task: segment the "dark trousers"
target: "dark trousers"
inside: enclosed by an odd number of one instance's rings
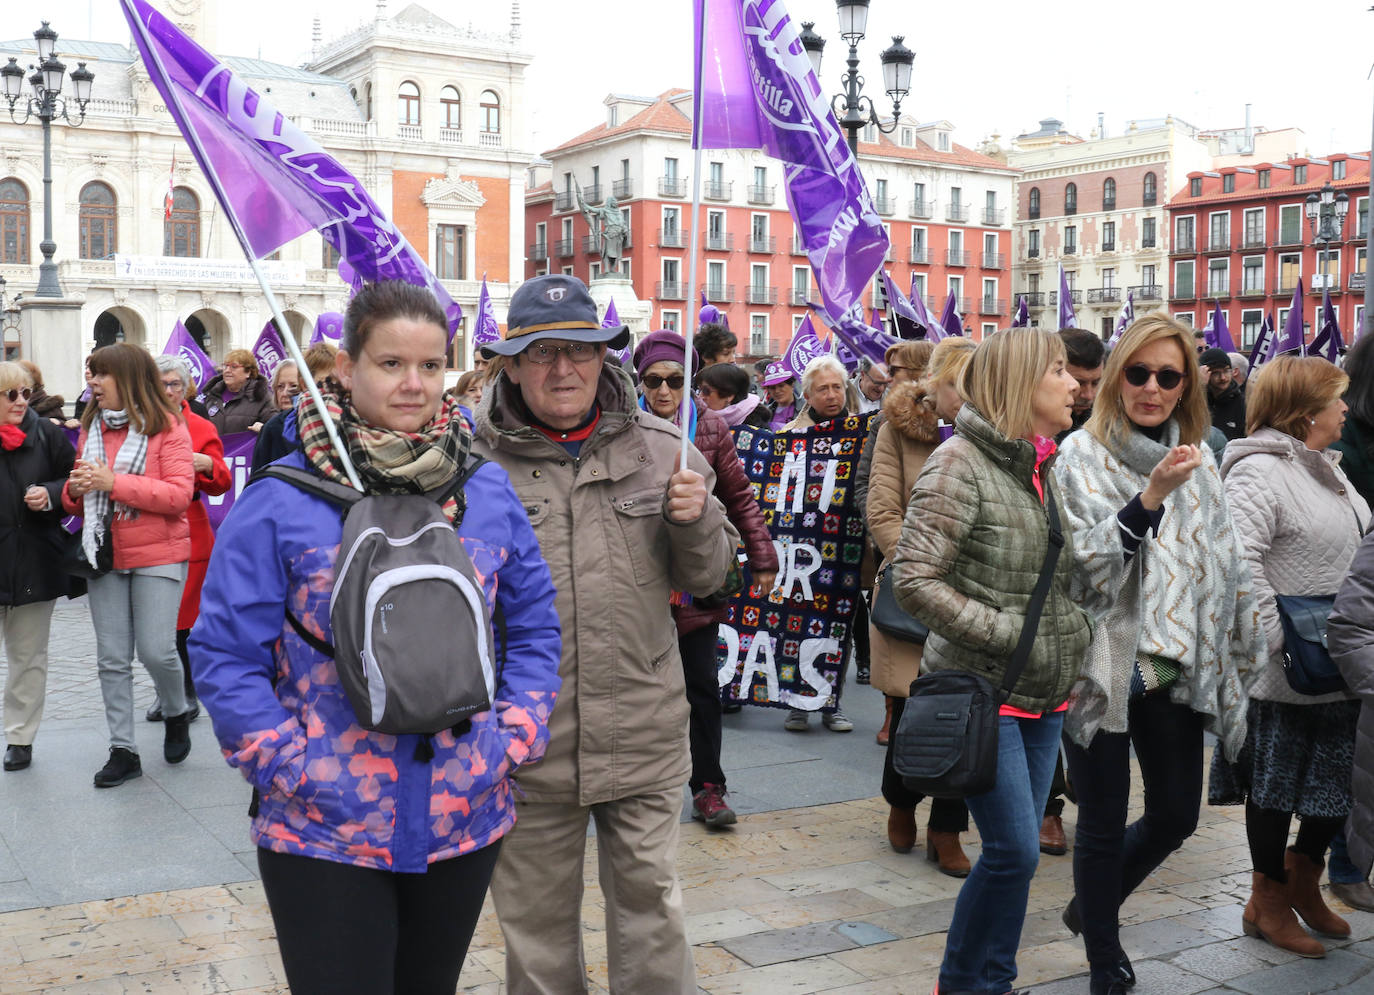
[[[1087,750],[1070,741],[1065,745],[1078,811],[1073,860],[1077,907],[1083,924],[1084,943],[1090,966],[1109,966],[1122,954],[1119,939],[1119,907],[1141,882],[1192,834],[1197,824],[1202,788],[1202,718],[1197,712],[1169,700],[1167,691],[1134,699],[1129,706],[1128,733],[1097,733]],[[1134,746],[1144,785],[1144,813],[1134,824],[1125,825],[1130,787],[1130,747]]]
[[[895,736],[890,736],[885,753],[882,775],[881,793],[891,807],[902,809],[913,808],[926,796],[907,789],[892,765]],[[969,812],[963,801],[958,799],[933,799],[927,825],[928,831],[943,832],[966,832],[969,827]],[[892,705],[892,715],[890,729],[894,732],[898,728],[907,698],[891,697]]]
[[[1045,817],[1062,817],[1065,801],[1064,796],[1067,790],[1067,785],[1065,777],[1063,760],[1062,756],[1057,760],[1049,795],[1043,813]]]
[[[868,669],[870,665],[870,613],[868,601],[869,593],[861,590],[856,598],[851,630],[851,639],[854,657],[860,668]],[[842,686],[842,679],[838,684]]]
[[[292,995],[335,995],[344,991],[379,995],[452,995],[477,922],[500,848],[500,841],[469,854],[433,863],[424,874],[398,873],[258,849],[258,864]]]
[[[717,624],[710,624],[679,636],[679,647],[690,711],[689,738],[692,766],[689,788],[694,795],[707,783],[725,787],[725,777],[720,762],[722,743],[722,710],[716,653],[718,633]]]
[[[191,629],[177,629],[176,634],[176,644],[183,671],[185,693],[189,704],[196,696],[189,658],[188,643]]]
[[[1246,831],[1254,870],[1273,880],[1283,882],[1285,878],[1285,858],[1292,815],[1287,812],[1262,808],[1247,799],[1246,808]],[[1300,822],[1293,849],[1308,858],[1319,867],[1323,865],[1326,850],[1332,839],[1343,827],[1345,820],[1341,818],[1304,817]]]

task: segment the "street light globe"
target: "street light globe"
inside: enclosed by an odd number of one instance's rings
[[[915,53],[903,44],[904,36],[892,36],[893,44],[881,53],[881,59],[885,89],[889,96],[898,103],[908,95],[910,89]]]
[[[55,58],[51,58],[42,63],[39,70],[42,76],[44,89],[52,96],[57,96],[62,88],[65,75],[65,64]]]
[[[848,45],[856,45],[865,37],[869,0],[837,0],[837,10],[839,18],[840,33]]]
[[[800,41],[811,64],[813,73],[820,79],[823,52],[826,42],[824,38],[814,31],[814,22],[803,20]]]
[[[94,77],[94,73],[87,69],[85,62],[80,62],[77,69],[72,71],[70,75],[74,88],[74,94],[78,104],[84,108],[85,104],[90,100]]]
[[[53,56],[56,40],[58,36],[57,32],[51,28],[48,21],[41,21],[41,27],[33,33],[37,47],[39,63],[48,61]]]
[[[1315,221],[1318,215],[1319,210],[1320,198],[1318,194],[1314,192],[1307,195],[1305,199],[1305,214],[1309,221]]]
[[[0,71],[0,77],[3,81],[3,96],[12,104],[21,96],[24,79],[24,69],[18,65],[15,57],[10,57],[8,62]]]

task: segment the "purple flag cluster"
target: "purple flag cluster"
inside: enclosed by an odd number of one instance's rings
[[[780,0],[705,0],[696,6],[695,148],[759,148],[783,163],[789,207],[812,264],[827,324],[856,352],[879,362],[893,337],[872,330],[864,321],[861,298],[881,264],[889,241],[854,158],[800,42],[799,33]]]
[[[352,174],[213,56],[185,35],[144,0],[119,0],[152,81],[251,258],[262,258],[308,231],[318,231],[340,254],[340,273],[347,282],[395,279],[426,287],[436,296],[448,318],[451,338],[463,312],[402,234]]]
[[[893,282],[888,271],[884,270],[882,274],[888,303],[888,313],[892,317],[897,337],[901,339],[920,339],[928,336],[927,317],[925,321],[912,303]]]
[[[186,362],[196,383],[196,394],[200,393],[215,375],[215,368],[213,363],[190,334],[181,320],[178,321],[163,351],[163,355],[176,355]]]
[[[1128,290],[1126,301],[1119,311],[1113,333],[1108,342],[1108,347],[1114,347],[1128,328],[1135,320],[1133,301],[1133,292]]]
[[[816,334],[810,313],[803,318],[784,351],[781,360],[783,367],[799,378],[812,360],[829,352]]]
[[[276,368],[287,356],[287,349],[279,334],[274,321],[268,320],[251,350],[262,376],[270,380]]]
[[[1324,292],[1321,325],[1318,333],[1314,338],[1309,350],[1310,354],[1320,355],[1335,364],[1346,349],[1327,287]]]

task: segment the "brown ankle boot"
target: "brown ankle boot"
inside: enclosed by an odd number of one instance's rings
[[[887,746],[889,742],[893,707],[893,700],[891,696],[884,696],[886,709],[883,723],[875,738],[878,745],[883,746]]]
[[[961,847],[958,833],[950,832],[938,832],[927,830],[927,861],[937,862],[940,872],[953,877],[962,878],[969,876],[971,866]]]
[[[1320,879],[1325,863],[1315,863],[1307,856],[1290,847],[1285,854],[1285,870],[1288,880],[1288,899],[1290,905],[1310,928],[1320,934],[1335,938],[1348,938],[1351,934],[1351,928],[1348,922],[1332,911],[1324,902],[1320,889]]]
[[[917,831],[914,808],[901,808],[891,805],[887,825],[887,832],[890,845],[897,853],[910,853],[915,846]]]
[[[1326,950],[1321,942],[1308,935],[1299,923],[1288,900],[1288,885],[1257,872],[1252,874],[1252,894],[1243,914],[1243,930],[1246,935],[1263,939],[1275,946],[1308,958],[1324,958]]]

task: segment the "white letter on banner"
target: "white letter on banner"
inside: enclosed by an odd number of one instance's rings
[[[726,645],[726,661],[720,665],[718,672],[718,687],[725,687],[733,680],[738,666],[739,646],[740,640],[738,632],[732,626],[722,623],[718,626],[718,636]]]
[[[782,472],[779,479],[775,511],[783,513],[788,487],[795,484],[791,510],[794,514],[801,513],[805,488],[805,473],[806,467],[804,454],[789,451],[785,456]]]
[[[790,707],[811,711],[821,708],[832,692],[828,682],[815,665],[815,660],[820,656],[834,654],[840,651],[838,641],[830,637],[803,639],[798,656],[798,665],[802,679],[813,691],[815,695],[805,695],[791,691],[782,691],[781,700]]]
[[[820,499],[819,508],[820,512],[824,514],[828,511],[835,487],[838,464],[837,460],[832,459],[827,462]]]
[[[783,601],[790,598],[793,582],[800,582],[803,599],[808,602],[813,601],[814,597],[808,578],[821,567],[822,558],[815,546],[809,543],[796,543],[786,542],[779,562],[783,565],[784,575],[777,588]],[[809,563],[800,566],[797,561],[798,552],[805,552],[809,558]]]
[[[765,631],[759,629],[755,633],[744,662],[740,686],[743,694],[753,685],[753,678],[756,673],[762,675],[766,681],[769,701],[779,701],[779,687],[773,645],[773,636]],[[761,655],[765,658],[761,663],[758,659]]]

